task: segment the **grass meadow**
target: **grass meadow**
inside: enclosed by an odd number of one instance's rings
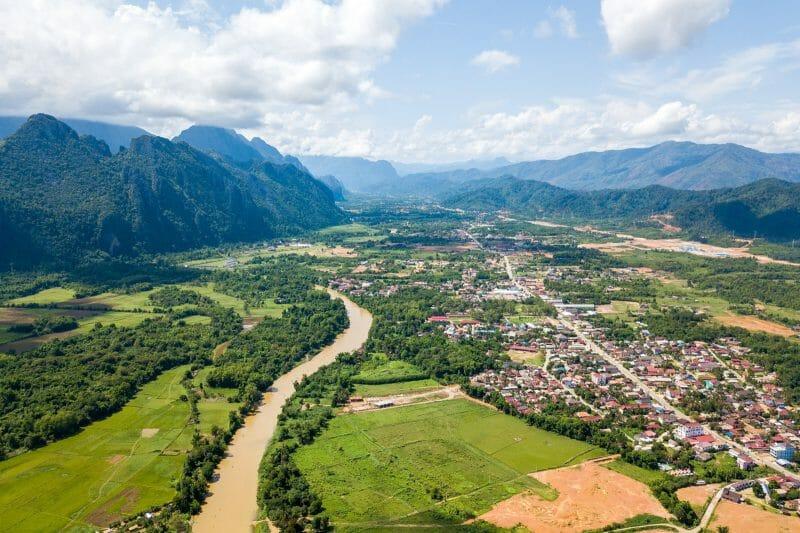
[[[119,518],[168,501],[174,496],[173,483],[178,479],[186,452],[190,449],[193,428],[189,423],[189,405],[179,397],[185,392],[180,382],[187,367],[182,366],[163,373],[159,378],[148,384],[119,412],[102,421],[95,422],[76,435],[9,459],[0,463],[0,531],[23,531],[94,530]]]
[[[605,455],[604,451],[586,444],[531,427],[520,420],[469,400],[463,399],[429,403],[356,414],[339,415],[332,420],[328,429],[312,444],[298,450],[294,458],[316,493],[322,497],[325,508],[339,530],[355,530],[404,524],[455,524],[486,511],[495,503],[527,489],[551,500],[557,496],[553,490],[527,475],[531,472],[563,466]]]

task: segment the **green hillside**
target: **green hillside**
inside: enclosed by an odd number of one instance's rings
[[[113,255],[134,255],[141,252],[165,252],[230,242],[249,241],[293,234],[343,222],[347,217],[336,206],[330,190],[306,172],[293,166],[258,161],[243,169],[210,156],[188,145],[153,136],[142,136],[132,140],[129,149],[112,156],[106,144],[90,136],[81,137],[65,124],[47,115],[34,115],[16,132],[0,143],[0,227],[0,266],[73,261],[91,251],[101,251]]]

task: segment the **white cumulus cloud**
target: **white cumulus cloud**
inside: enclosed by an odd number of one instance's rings
[[[601,7],[602,18],[613,53],[645,58],[672,51],[689,45],[709,26],[727,16],[730,9],[731,0],[602,0]]]
[[[389,58],[402,31],[414,21],[431,14],[446,0],[341,0],[335,3],[321,0],[289,0],[261,8],[244,8],[227,18],[212,20],[216,15],[203,0],[184,1],[175,9],[150,3],[143,7],[117,0],[27,0],[23,2],[1,0],[0,5],[0,113],[49,112],[64,116],[77,116],[138,123],[159,132],[197,121],[246,128],[265,123],[265,116],[299,106],[320,109],[345,109],[354,102],[380,98],[387,93],[371,79],[374,69]]]
[[[507,68],[518,65],[520,61],[518,57],[504,51],[498,50],[485,50],[474,57],[470,63],[485,70],[490,73],[494,73]]]
[[[548,9],[548,18],[539,21],[534,28],[534,36],[541,39],[549,38],[555,34],[554,26],[558,27],[561,34],[569,38],[574,39],[578,37],[577,25],[574,11],[569,9],[562,5],[555,9],[551,8]]]

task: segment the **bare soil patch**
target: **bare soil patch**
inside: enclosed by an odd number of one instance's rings
[[[0,352],[10,352],[21,353],[32,350],[48,342],[58,339],[64,339],[75,335],[79,333],[78,329],[68,331],[27,338],[0,345]]]
[[[224,342],[215,347],[215,348],[212,353],[214,358],[218,357],[224,354],[231,342],[230,340],[225,342]]]
[[[685,501],[694,506],[704,506],[709,499],[717,492],[721,485],[722,484],[710,484],[702,486],[692,486],[679,489],[676,493],[677,496],[680,500]]]
[[[663,230],[668,233],[679,233],[683,229],[670,223],[674,220],[674,216],[670,214],[663,214],[661,215],[654,215],[650,217],[650,219],[660,224]]]
[[[498,504],[480,518],[499,526],[509,528],[521,523],[530,530],[539,533],[575,532],[599,528],[645,513],[668,518],[669,514],[652,495],[646,485],[601,466],[598,462],[587,462],[580,465],[535,473],[531,476],[555,488],[560,494],[555,501],[547,501],[531,493],[516,495]]]
[[[159,431],[159,428],[143,428],[141,431],[141,437],[144,438],[151,438],[155,436]]]
[[[345,412],[360,412],[397,407],[406,405],[448,400],[465,397],[457,384],[445,387],[417,392],[378,397],[371,397],[365,398],[363,402],[351,403],[342,410]],[[384,408],[378,405],[382,402],[390,402],[390,404],[384,404]]]
[[[124,490],[117,496],[108,502],[102,507],[97,509],[87,516],[86,520],[91,524],[98,526],[105,527],[112,523],[121,519],[133,509],[135,504],[139,499],[140,493],[138,489],[132,487]]]
[[[107,462],[112,465],[116,465],[117,464],[125,458],[125,456],[120,454],[115,454],[117,455],[110,456],[107,458]]]
[[[715,530],[721,526],[728,526],[730,533],[783,533],[796,532],[800,530],[800,518],[782,515],[763,510],[753,506],[744,504],[736,504],[723,499],[718,505],[711,523],[711,529]]]
[[[790,337],[798,334],[790,328],[784,325],[755,317],[751,316],[746,316],[731,314],[720,316],[715,319],[725,325],[740,327],[752,331],[764,332],[775,335],[779,335],[785,337]]]
[[[353,257],[357,256],[353,249],[340,246],[336,246],[328,250],[331,255],[339,257]]]

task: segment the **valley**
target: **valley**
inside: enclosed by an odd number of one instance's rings
[[[0,533],[655,533],[800,532],[800,100],[800,2],[723,0],[472,1],[464,0],[0,0]]]
[[[40,336],[41,347],[5,355],[0,362],[11,370],[21,356],[37,362],[61,343],[87,343],[117,331],[129,336],[156,325],[210,335],[189,358],[171,359],[139,382],[141,389],[103,420],[81,420],[76,433],[43,432],[44,442],[13,440],[0,471],[16,524],[108,526],[191,527],[198,531],[287,528],[289,523],[356,531],[419,526],[498,531],[521,523],[531,528],[600,528],[610,523],[659,525],[690,529],[706,509],[685,507],[675,492],[696,482],[792,478],[795,466],[776,463],[764,434],[799,440],[791,418],[798,391],[792,377],[800,366],[800,322],[791,295],[773,291],[773,285],[798,274],[794,265],[712,254],[705,256],[667,247],[605,251],[605,234],[551,222],[524,223],[507,216],[475,215],[426,206],[414,209],[381,208],[381,221],[355,215],[356,224],[331,227],[290,243],[269,242],[174,256],[169,260],[187,276],[178,284],[174,274],[125,290],[107,283],[96,288],[57,277],[49,288],[20,279],[8,287],[31,285],[5,300],[4,324],[31,323],[38,316],[76,316],[78,325],[63,341]],[[84,449],[102,433],[128,451],[103,445],[81,460],[98,475],[85,478],[85,494],[67,491],[58,522],[36,512],[30,491],[42,481],[24,472],[67,450]],[[782,414],[775,421],[753,409],[707,412],[721,401],[744,406],[774,405]],[[591,470],[593,482],[574,492],[565,484],[573,468]],[[129,415],[144,399],[165,406],[170,418],[148,407],[140,423]],[[612,484],[624,506],[597,505]],[[704,438],[681,438],[681,427],[700,422]],[[12,436],[18,430],[13,408],[2,419]],[[736,268],[759,285],[736,284]],[[126,465],[154,444],[145,454],[152,462]],[[697,275],[713,281],[715,290],[702,288]],[[58,409],[65,413],[77,405],[65,401]]]

